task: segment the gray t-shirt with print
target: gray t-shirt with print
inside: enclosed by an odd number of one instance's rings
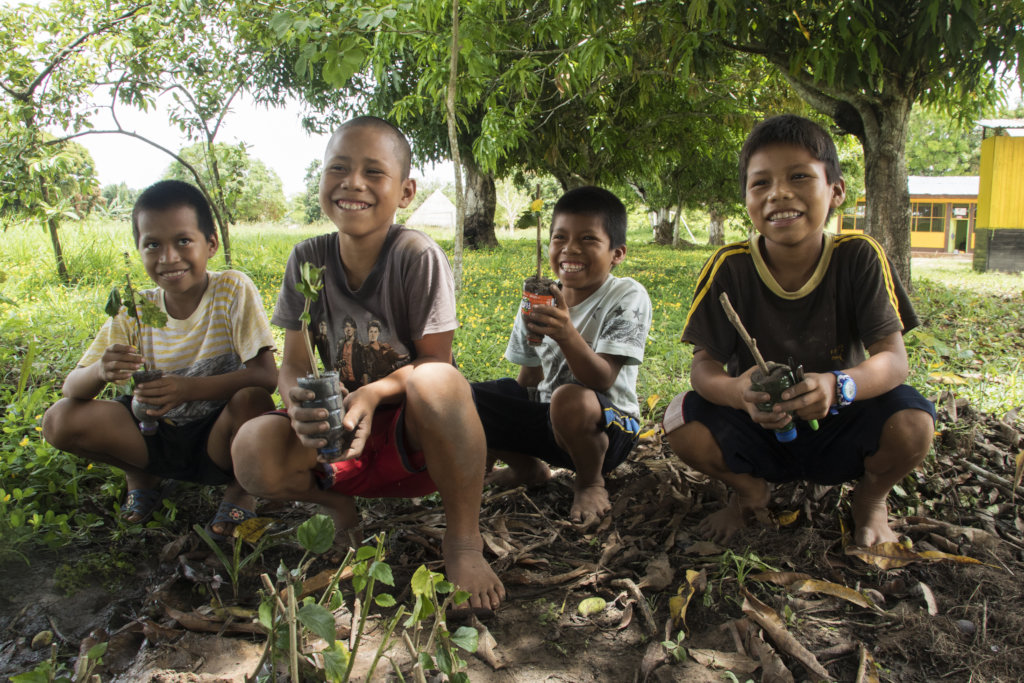
[[[373,269],[357,291],[352,291],[349,287],[340,256],[338,232],[334,232],[305,240],[294,247],[287,264],[284,279],[271,321],[275,325],[290,330],[301,330],[300,317],[305,300],[295,288],[302,262],[325,267],[323,288],[310,310],[314,343],[325,367],[339,372],[343,384],[351,390],[381,378],[415,359],[414,342],[429,334],[449,331],[458,327],[452,272],[443,250],[428,235],[392,224]]]

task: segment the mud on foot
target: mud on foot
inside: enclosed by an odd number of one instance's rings
[[[854,541],[857,545],[867,547],[886,542],[898,542],[899,538],[888,525],[888,510],[885,497],[878,499],[865,495],[859,485],[854,490],[851,501],[852,513],[854,524]]]
[[[544,483],[551,479],[552,474],[547,464],[535,458],[529,458],[527,462],[494,469],[487,474],[484,481],[485,485],[493,485],[499,488],[511,488],[522,485],[530,486]]]
[[[579,487],[574,490],[574,498],[570,513],[570,521],[588,527],[600,520],[611,510],[610,500],[607,490],[603,485],[599,484]]]

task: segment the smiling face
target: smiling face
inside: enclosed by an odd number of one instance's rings
[[[381,127],[365,125],[349,125],[338,130],[328,143],[319,188],[319,198],[322,211],[335,225],[343,235],[356,239],[377,233],[385,234],[393,221],[396,210],[408,206],[414,197],[416,189],[415,181],[406,177],[394,133]]]
[[[612,247],[610,239],[604,228],[602,216],[598,215],[561,213],[555,216],[552,226],[549,247],[549,258],[551,269],[562,285],[567,304],[571,306],[581,302],[600,287],[607,278],[613,266],[622,261],[626,252],[626,246]]]
[[[803,146],[779,143],[762,147],[751,155],[747,167],[747,181],[745,193],[747,211],[755,228],[764,236],[769,246],[799,247],[805,245],[819,246],[825,223],[831,211],[839,206],[845,198],[845,185],[842,179],[831,183],[827,180],[825,164],[817,159]]]
[[[164,210],[144,210],[138,216],[139,239],[137,246],[147,274],[164,292],[169,311],[175,307],[178,314],[183,307],[198,305],[207,284],[207,261],[216,253],[218,246],[216,234],[205,237],[198,226],[195,210],[190,206],[180,206]]]

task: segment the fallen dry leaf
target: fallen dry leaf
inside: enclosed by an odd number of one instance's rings
[[[777,521],[780,526],[787,526],[796,522],[799,517],[799,510],[794,511],[783,511],[776,514]]]
[[[741,594],[745,597],[741,608],[743,613],[752,619],[762,627],[777,646],[796,658],[807,671],[820,679],[833,680],[833,678],[812,653],[808,650],[789,632],[781,618],[773,609],[759,600],[745,588],[741,587]]]
[[[798,572],[791,572],[774,571],[770,572],[762,572],[751,574],[747,577],[755,581],[772,583],[783,586],[788,586],[798,581],[808,580],[812,578],[809,574]]]
[[[708,668],[726,669],[736,672],[747,674],[752,673],[760,666],[759,662],[744,654],[733,652],[723,652],[709,649],[689,648],[686,653],[698,663]]]
[[[251,544],[256,544],[268,529],[269,529],[279,521],[275,519],[267,517],[255,517],[246,520],[236,525],[232,534],[233,536]]]
[[[950,561],[962,564],[986,564],[974,558],[937,551],[929,551],[917,552],[909,549],[899,543],[888,542],[878,544],[870,547],[850,546],[846,548],[846,554],[855,556],[867,563],[872,564],[884,570],[903,567],[914,562],[925,562]]]
[[[648,588],[656,592],[661,591],[668,587],[671,583],[674,575],[674,571],[671,566],[667,553],[659,553],[648,563],[645,574],[641,579],[637,585],[641,588]]]
[[[669,602],[669,612],[674,624],[676,628],[683,628],[688,635],[688,629],[685,623],[685,615],[691,598],[697,591],[697,584],[703,572],[698,572],[694,570],[686,570],[686,580],[679,588],[675,596],[670,597]]]
[[[810,593],[821,593],[833,596],[867,609],[879,609],[872,600],[855,590],[845,586],[831,582],[813,579],[807,579],[793,583],[791,587],[795,592]]]
[[[771,646],[760,637],[753,625],[748,619],[739,619],[734,622],[736,632],[742,643],[744,650],[758,660],[762,668],[761,683],[794,683],[794,677]]]
[[[1015,499],[1016,492],[1015,488],[1021,484],[1022,477],[1024,477],[1024,448],[1015,456],[1015,463],[1016,465],[1014,481],[1014,489],[1013,496]]]
[[[930,616],[936,616],[938,613],[938,608],[934,594],[928,585],[923,582],[919,582],[912,587],[912,592],[922,597],[926,603],[927,611]]]
[[[864,645],[860,645],[860,660],[856,679],[856,683],[879,683],[879,678],[877,674],[877,666]]]
[[[504,668],[505,664],[497,650],[497,644],[496,640],[487,627],[473,614],[469,625],[477,630],[478,636],[478,645],[475,654],[486,663],[494,670],[499,670]]]
[[[710,541],[697,541],[686,548],[684,552],[686,554],[694,554],[700,556],[718,555],[724,552],[724,548]]]

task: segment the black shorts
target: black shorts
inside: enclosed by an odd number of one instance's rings
[[[745,411],[717,405],[706,400],[695,391],[688,391],[683,396],[681,411],[683,423],[699,422],[709,429],[721,449],[726,466],[734,473],[744,473],[776,483],[801,480],[830,485],[858,479],[864,474],[864,459],[878,451],[882,427],[889,417],[902,410],[915,409],[926,412],[935,420],[935,406],[911,386],[902,385],[878,397],[858,401],[819,421],[819,430],[812,430],[807,422],[796,419],[798,438],[788,443],[778,442],[773,431],[756,424]],[[666,422],[673,418],[678,422],[678,416],[666,416]]]
[[[229,483],[234,479],[232,472],[223,470],[214,463],[207,453],[207,443],[211,430],[222,411],[218,411],[204,418],[179,425],[160,418],[157,432],[153,435],[143,435],[147,447],[148,463],[143,469],[147,473],[164,478],[210,485],[219,485]],[[116,400],[130,412],[132,396],[120,396]]]
[[[510,377],[496,380],[471,384],[476,405],[485,433],[488,449],[524,454],[533,456],[553,466],[575,470],[574,464],[569,454],[559,447],[555,439],[550,418],[550,404],[530,400],[527,390]],[[605,432],[608,436],[609,442],[602,467],[602,473],[608,473],[624,461],[638,440],[640,425],[635,418],[617,409],[603,393],[595,392],[603,411]]]

